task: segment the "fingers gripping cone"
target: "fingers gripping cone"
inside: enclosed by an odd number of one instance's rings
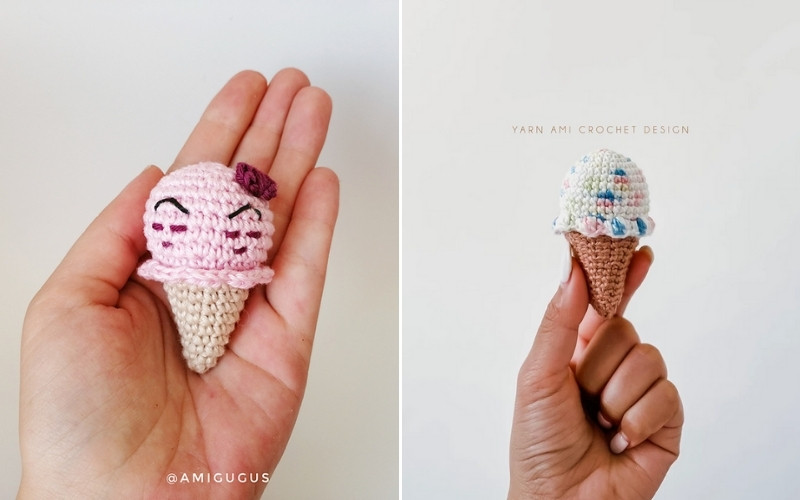
[[[217,287],[204,287],[188,283],[165,283],[164,287],[171,307],[182,347],[182,353],[190,369],[198,373],[204,373],[216,365],[218,360],[222,356],[239,319],[249,293],[248,289],[236,288],[225,284]]]
[[[615,314],[622,299],[628,267],[633,254],[638,244],[638,238],[634,237],[616,239],[605,236],[591,238],[576,232],[569,232],[565,235],[571,246],[575,255],[581,266],[588,282],[590,303],[599,314],[604,317],[610,317]]]
[[[606,149],[602,149],[583,156],[570,169],[563,181],[560,196],[560,212],[553,224],[556,233],[565,235],[586,276],[589,287],[590,303],[601,316],[610,317],[616,313],[622,298],[628,267],[640,237],[651,234],[655,224],[649,214],[649,193],[646,181],[640,169],[630,158]]]

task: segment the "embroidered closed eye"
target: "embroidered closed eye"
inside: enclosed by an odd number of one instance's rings
[[[239,208],[227,216],[230,219],[232,219],[244,212],[248,210],[254,210],[257,215],[260,221],[262,217],[261,211],[253,207],[249,203]]]
[[[157,211],[160,205],[164,203],[169,203],[173,205],[180,211],[185,214],[189,214],[189,211],[173,197],[170,197],[159,200],[154,207],[154,211]]]

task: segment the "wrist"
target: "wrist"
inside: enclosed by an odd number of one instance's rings
[[[511,479],[507,499],[510,500],[579,500],[583,498],[579,492],[580,488],[579,485],[567,485],[560,477],[551,477],[546,479],[520,480]],[[591,498],[606,500],[607,496],[595,496]]]
[[[510,484],[507,499],[510,500],[551,500],[557,498],[561,499],[566,497],[562,495],[547,495],[533,489],[527,484],[521,484],[518,482],[513,480]]]

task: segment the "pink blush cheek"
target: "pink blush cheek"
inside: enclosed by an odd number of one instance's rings
[[[164,242],[164,230],[159,231],[153,228],[154,220],[153,216],[145,216],[144,221],[145,226],[144,229],[145,238],[146,236],[147,249],[151,254],[152,257],[158,260],[162,260],[164,248],[162,243]]]
[[[215,264],[215,268],[224,269],[242,270],[249,268],[246,264],[247,254],[247,242],[248,238],[245,236],[243,226],[232,221],[228,220],[221,224],[221,229],[216,230],[213,243],[215,246],[217,257]],[[244,251],[239,250],[243,247],[245,247]]]
[[[268,240],[269,238],[263,235],[257,239],[250,238],[251,242],[249,246],[250,253],[254,262],[258,264],[265,262],[267,259],[267,248],[268,248],[265,244],[265,239]]]
[[[256,268],[262,265],[267,259],[267,250],[271,244],[271,238],[267,235],[272,233],[271,223],[265,220],[259,221],[248,214],[248,218],[230,221],[226,228],[219,233],[224,238],[220,243],[219,249],[221,258],[219,263],[221,267],[236,270],[247,270]],[[261,233],[260,237],[254,237],[253,233]]]
[[[144,221],[145,226],[144,231],[147,242],[147,248],[153,258],[165,265],[182,266],[192,261],[192,238],[190,234],[192,225],[192,218],[176,210],[172,211],[167,206],[155,213],[151,211],[145,214]]]
[[[272,241],[271,236],[274,232],[274,226],[270,221],[272,213],[266,210],[262,219],[253,231],[261,234],[258,238],[248,238],[253,248],[253,257],[259,262],[263,262],[267,260],[268,256],[268,251],[272,246]]]
[[[254,252],[259,262],[265,262],[270,255],[269,251],[273,246],[272,236],[274,233],[274,227],[272,223],[265,220],[261,226],[261,237],[255,240],[255,245]]]

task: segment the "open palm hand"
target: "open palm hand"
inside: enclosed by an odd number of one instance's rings
[[[111,497],[246,498],[260,495],[283,452],[296,419],[304,391],[332,234],[338,208],[338,181],[331,170],[314,168],[325,139],[332,106],[326,92],[310,86],[304,73],[293,69],[280,71],[268,85],[261,75],[247,71],[233,77],[212,101],[169,170],[204,160],[231,165],[244,161],[268,173],[279,185],[279,195],[270,204],[276,228],[270,263],[276,274],[271,284],[253,289],[225,354],[215,368],[201,376],[187,369],[161,284],[140,279],[134,271],[146,251],[141,219],[146,198],[163,174],[154,166],[143,171],[92,223],[30,304],[23,329],[20,425],[23,470],[20,497]],[[182,482],[185,473],[189,479],[202,475],[204,481]]]

